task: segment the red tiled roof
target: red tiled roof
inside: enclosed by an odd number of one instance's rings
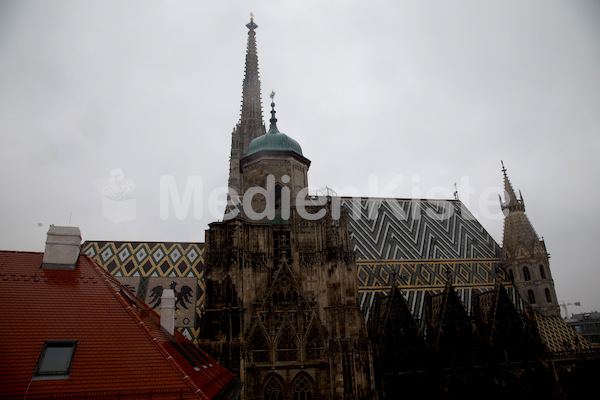
[[[76,270],[59,270],[41,269],[43,253],[0,251],[0,396],[19,396],[33,399],[51,395],[58,397],[101,398],[105,397],[142,398],[213,399],[231,380],[234,376],[178,332],[172,337],[160,328],[158,315],[130,293],[86,256],[80,256]],[[69,379],[51,380],[31,380],[45,341],[52,339],[77,340]],[[190,351],[186,359],[176,348]]]

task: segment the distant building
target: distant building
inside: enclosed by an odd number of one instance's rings
[[[0,332],[0,398],[39,399],[48,398],[99,399],[213,399],[237,391],[234,376],[172,327],[176,300],[173,292],[165,291],[162,296],[161,317],[85,255],[80,255],[80,233],[78,228],[53,226],[49,229],[45,253],[0,251],[0,302],[2,306]]]
[[[600,312],[594,311],[594,312],[575,314],[570,318],[566,320],[567,324],[571,326],[574,330],[590,342],[596,344],[600,344]]]

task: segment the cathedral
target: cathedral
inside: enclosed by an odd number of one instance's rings
[[[540,395],[550,398],[576,393],[576,384],[598,369],[598,351],[567,326],[561,318],[546,247],[526,215],[523,195],[517,195],[502,164],[505,193],[499,204],[505,215],[502,247],[458,199],[440,200],[314,196],[308,193],[308,173],[311,162],[298,141],[279,130],[273,92],[268,129],[263,117],[256,39],[257,24],[251,19],[248,28],[241,116],[232,133],[228,203],[223,220],[209,224],[204,243],[86,242],[82,250],[151,306],[162,286],[179,292],[176,327],[239,378],[241,399],[391,399],[424,395],[434,398],[513,396],[517,398]]]

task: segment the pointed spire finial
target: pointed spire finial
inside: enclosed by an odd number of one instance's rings
[[[259,26],[254,23],[254,16],[252,12],[250,14],[250,22],[246,25],[250,32],[254,33],[254,29],[258,27]]]
[[[272,109],[271,110],[271,115],[269,132],[267,133],[280,133],[276,125],[277,120],[275,116],[276,112],[274,107],[275,107],[274,99],[275,95],[275,93],[273,89],[270,95],[270,96],[270,97],[272,101],[271,104]]]
[[[258,61],[256,41],[256,34],[255,30],[258,26],[253,22],[253,14],[251,14],[251,21],[245,26],[249,29],[245,65],[245,72],[243,84],[241,121],[257,120],[258,125],[262,125],[262,108],[260,94],[260,84],[258,68]],[[257,131],[250,139],[260,135]]]
[[[507,170],[504,165],[503,161],[501,160],[504,183],[505,200],[503,203],[501,199],[501,207],[504,212],[506,216],[509,211],[525,211],[524,203],[521,196],[521,200],[517,199],[517,197],[510,181],[507,174]]]
[[[257,26],[254,22],[254,15],[250,14],[250,22],[245,25],[248,29],[247,34],[247,45],[246,49],[244,77],[242,85],[242,101],[239,121],[235,126],[231,135],[231,150],[228,186],[232,191],[239,194],[243,193],[242,178],[239,166],[240,160],[246,153],[250,142],[254,139],[266,133],[262,111],[261,86],[259,74],[258,61],[256,38],[256,30]],[[229,204],[226,211],[226,215],[233,206]],[[231,198],[228,194],[228,203]]]

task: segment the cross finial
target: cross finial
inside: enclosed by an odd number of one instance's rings
[[[276,125],[277,120],[275,116],[276,112],[274,107],[275,107],[274,99],[275,95],[275,93],[273,89],[270,95],[271,101],[271,117],[270,122],[271,124],[268,133],[279,133],[279,132]]]
[[[249,35],[254,33],[254,28],[255,30],[258,26],[254,23],[254,17],[253,13],[250,13],[250,22],[245,26],[250,30]]]

